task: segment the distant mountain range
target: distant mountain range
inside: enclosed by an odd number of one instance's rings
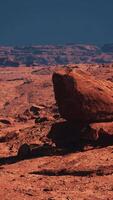
[[[90,45],[72,44],[68,44],[66,45],[42,45],[22,46],[9,47],[5,46],[0,46],[0,66],[8,66],[17,67],[22,65],[27,66],[45,66],[60,65],[84,63],[113,63],[113,44],[106,44],[101,47],[94,45]]]

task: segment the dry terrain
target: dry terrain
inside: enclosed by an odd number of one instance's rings
[[[83,145],[82,143],[76,144],[73,148],[60,145],[55,137],[51,139],[51,135],[55,136],[60,134],[62,141],[65,137],[65,135],[71,135],[71,130],[66,124],[65,120],[61,118],[55,101],[52,80],[52,74],[56,69],[56,67],[21,67],[16,68],[10,67],[0,68],[0,200],[16,200],[14,199],[23,200],[101,200],[113,200],[113,134],[110,143],[104,144],[94,144],[86,143]],[[79,68],[94,76],[98,79],[106,80],[113,83],[113,65],[104,64],[80,64],[78,65],[71,65],[71,68]]]

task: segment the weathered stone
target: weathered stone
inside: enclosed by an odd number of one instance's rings
[[[47,117],[38,117],[35,119],[35,123],[41,123],[49,120],[48,119]]]
[[[105,81],[97,80],[92,76],[89,75],[82,71],[78,70],[73,71],[65,70],[61,70],[59,71],[54,73],[53,76],[53,82],[55,94],[56,101],[58,105],[59,109],[59,111],[62,117],[69,121],[83,122],[85,123],[102,122],[113,121],[113,83],[109,81]]]
[[[22,144],[19,149],[18,152],[17,156],[22,159],[25,158],[29,157],[31,153],[31,150],[29,145],[25,143],[26,144]]]
[[[39,115],[40,108],[38,106],[32,105],[30,108],[30,112],[31,112],[35,115]]]
[[[103,141],[103,138],[109,139],[109,142],[112,138],[112,145],[113,143],[113,122],[107,122],[105,123],[94,123],[89,125],[90,127],[89,135],[90,135],[94,136],[91,138],[94,140],[98,140],[102,139]]]
[[[8,119],[0,119],[0,123],[7,125],[11,125],[11,121]]]

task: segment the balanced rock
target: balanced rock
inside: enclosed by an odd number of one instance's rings
[[[95,77],[92,76],[82,71],[78,70],[63,70],[63,69],[57,72],[54,72],[53,77],[53,82],[56,101],[58,105],[61,116],[65,119],[69,121],[73,121],[87,123],[87,124],[95,122],[108,122],[113,121],[113,83],[109,81],[96,80]]]

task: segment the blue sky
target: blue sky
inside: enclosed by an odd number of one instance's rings
[[[19,45],[42,44],[53,44],[76,43],[89,43],[94,44],[113,43],[113,0],[0,0],[0,45]]]

